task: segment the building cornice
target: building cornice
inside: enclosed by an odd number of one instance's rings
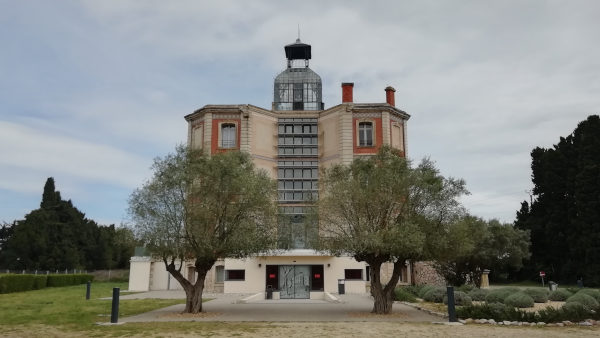
[[[356,113],[357,112],[367,112],[382,111],[386,111],[390,113],[400,117],[403,119],[407,120],[411,117],[408,113],[386,103],[354,103],[353,106],[352,111]]]
[[[366,113],[387,111],[387,112],[404,120],[408,120],[410,116],[408,113],[386,103],[347,103],[337,105],[322,111],[274,111],[248,104],[230,105],[207,105],[184,117],[189,122],[196,121],[207,113],[220,114],[242,114],[246,116],[250,113],[257,113],[262,114],[276,118],[291,118],[295,117],[314,118],[321,118],[340,111],[345,106],[347,111],[355,113]]]

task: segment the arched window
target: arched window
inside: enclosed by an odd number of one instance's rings
[[[371,122],[360,122],[358,126],[359,138],[359,146],[372,146],[374,145],[373,140],[373,123]]]
[[[221,147],[224,148],[235,148],[236,146],[236,125],[233,123],[223,123],[221,126]]]

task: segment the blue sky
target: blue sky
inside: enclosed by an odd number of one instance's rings
[[[409,125],[409,156],[416,160],[429,155],[445,175],[464,178],[472,194],[463,200],[473,214],[510,222],[530,187],[530,152],[535,146],[548,147],[573,131],[579,121],[600,111],[600,46],[598,42],[600,1],[329,1],[216,1],[16,1],[0,1],[0,221],[12,222],[38,206],[46,178],[52,176],[63,196],[101,224],[120,223],[125,215],[127,196],[149,176],[152,158],[165,155],[187,137],[184,116],[207,104],[248,103],[270,109],[273,77],[285,67],[283,46],[295,41],[299,22],[302,41],[313,46],[311,66],[323,79],[326,108],[341,102],[341,82],[354,82],[355,102],[385,102],[384,87],[395,86],[397,106],[412,115]]]

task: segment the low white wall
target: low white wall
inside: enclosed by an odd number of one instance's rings
[[[313,300],[321,300],[325,299],[325,292],[310,292],[310,299]]]
[[[339,299],[331,294],[327,292],[325,292],[324,295],[324,299],[329,302],[335,303],[339,303]]]
[[[130,261],[130,273],[128,291],[149,291],[150,273],[151,262],[149,261]]]

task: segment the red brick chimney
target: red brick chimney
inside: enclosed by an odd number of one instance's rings
[[[353,101],[353,89],[354,83],[342,83],[342,103],[352,103]]]
[[[393,87],[389,86],[385,88],[386,94],[386,102],[392,106],[395,106],[395,94],[394,94],[396,90]]]

